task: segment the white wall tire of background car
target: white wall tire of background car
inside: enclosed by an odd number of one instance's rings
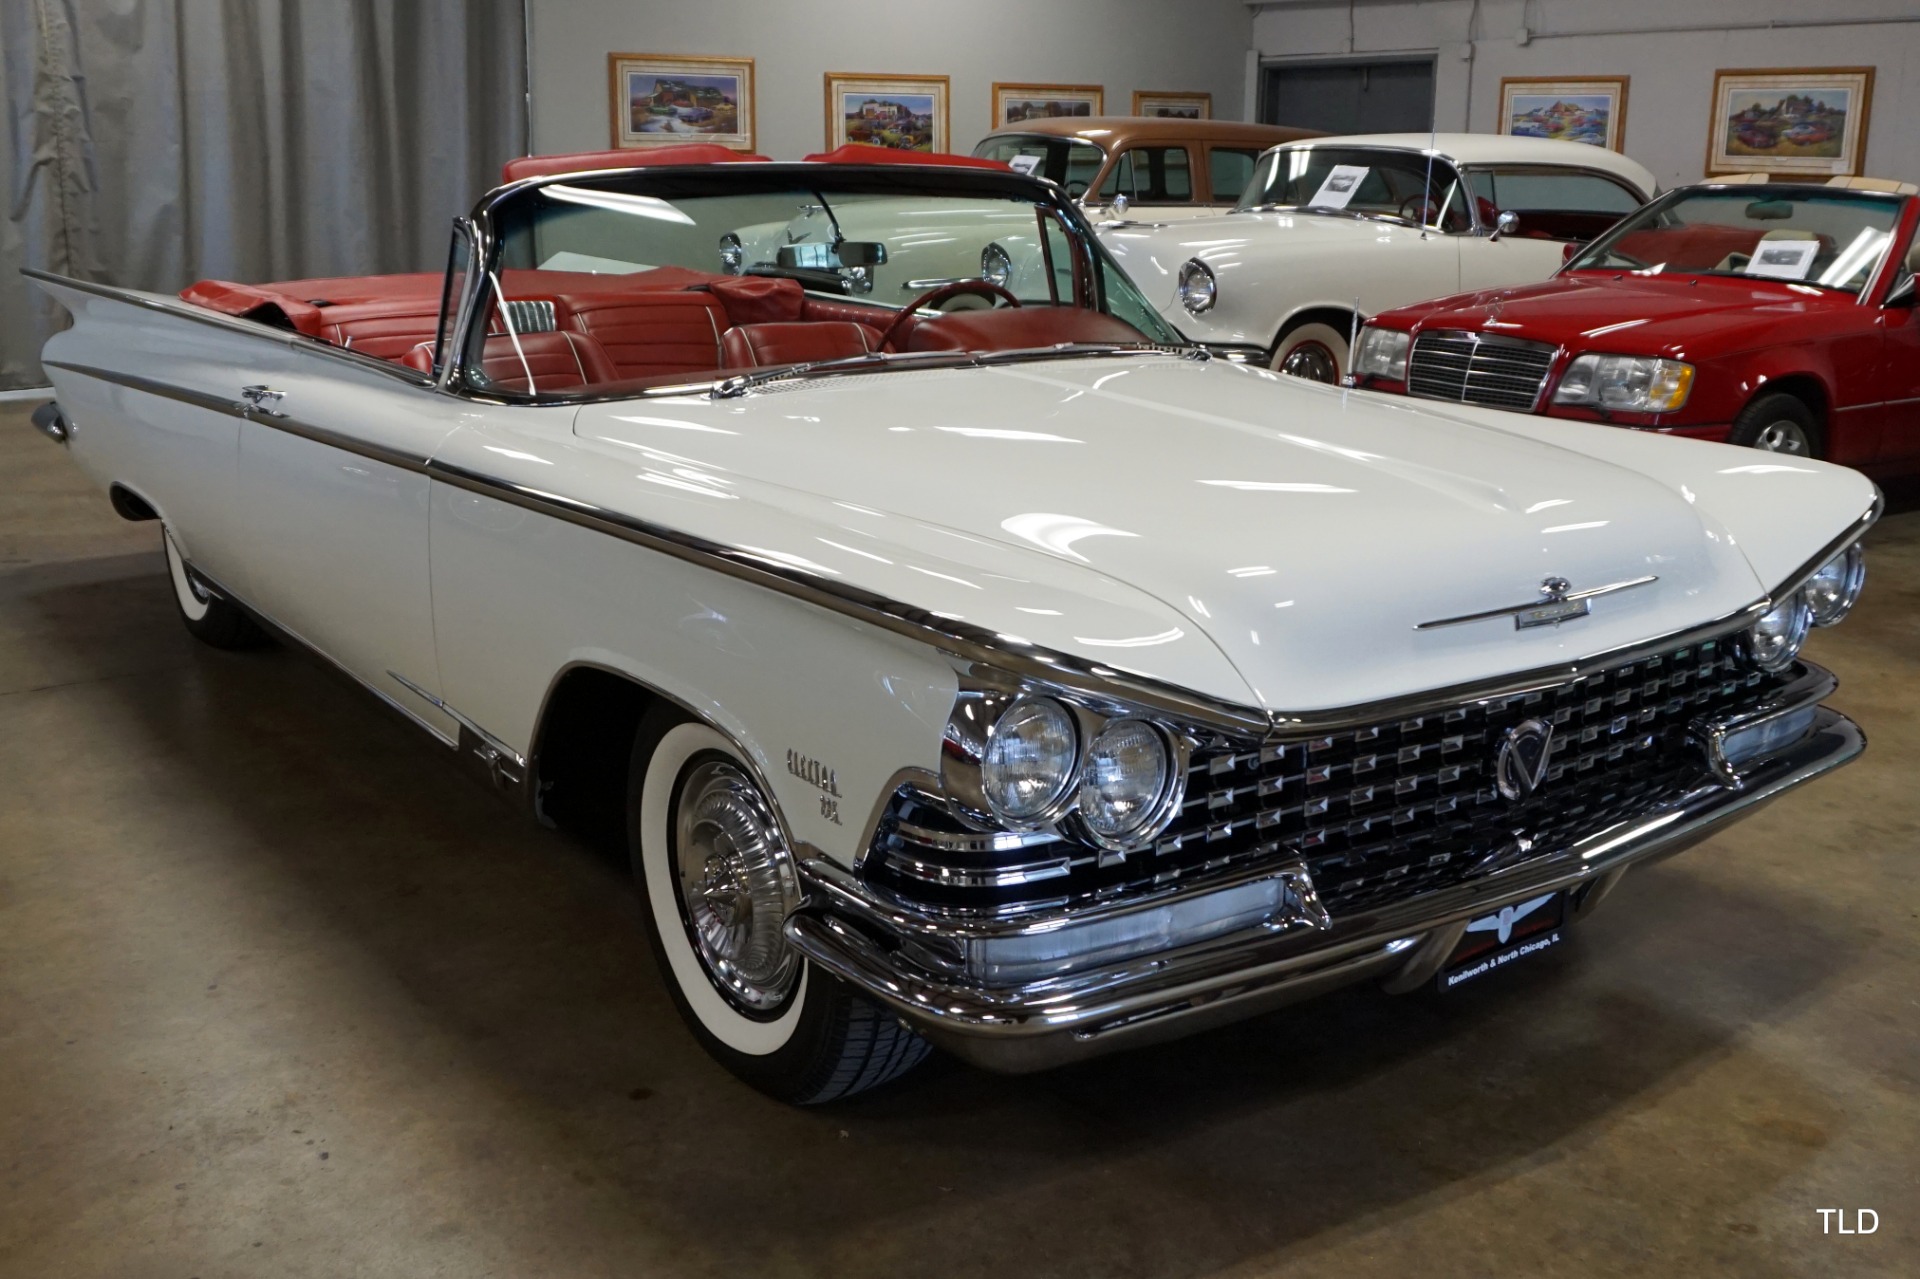
[[[1297,325],[1284,332],[1276,345],[1271,367],[1276,371],[1335,385],[1347,371],[1349,355],[1347,335],[1326,324],[1310,322]]]

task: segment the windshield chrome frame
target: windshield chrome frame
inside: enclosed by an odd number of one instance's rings
[[[725,375],[602,395],[573,395],[546,398],[496,393],[472,386],[467,379],[475,326],[484,314],[484,294],[496,279],[504,244],[496,223],[497,210],[535,188],[572,183],[711,174],[716,168],[741,169],[752,175],[791,175],[797,187],[820,185],[823,174],[856,173],[866,178],[897,181],[901,195],[945,194],[927,191],[927,186],[953,186],[953,194],[1030,200],[1043,215],[1051,215],[1077,242],[1075,255],[1091,274],[1098,272],[1102,247],[1081,205],[1053,181],[1021,174],[960,167],[927,167],[904,165],[845,165],[806,161],[702,165],[642,166],[538,176],[507,184],[484,195],[469,215],[474,257],[460,306],[453,344],[435,388],[444,393],[487,404],[584,404],[672,395],[709,394],[731,378]],[[1084,282],[1089,296],[1072,300],[1075,307],[1098,307],[1103,289],[1090,273]],[[1117,350],[1169,351],[1182,349],[1179,343],[1158,342],[1143,333],[1141,342]],[[1058,346],[994,354],[1057,358]],[[963,189],[971,183],[986,189],[969,193]],[[1124,275],[1119,265],[1108,258],[1108,267]],[[869,304],[891,312],[899,310],[877,302]],[[1151,303],[1142,291],[1140,300],[1151,311]]]

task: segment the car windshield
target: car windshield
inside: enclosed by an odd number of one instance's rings
[[[1412,151],[1333,146],[1282,147],[1263,156],[1253,179],[1242,195],[1236,211],[1292,209],[1374,218],[1462,233],[1471,227],[1470,215],[1452,164]]]
[[[596,389],[612,382],[722,378],[731,370],[818,363],[884,353],[1012,351],[1072,344],[1182,343],[1086,229],[1084,218],[1059,193],[1007,172],[956,167],[737,164],[570,177],[504,191],[486,212],[497,251],[467,330],[466,375],[477,388],[547,392],[572,379]],[[543,359],[559,370],[541,378]]]
[[[1099,146],[1081,139],[1037,134],[998,134],[982,140],[974,149],[974,156],[1000,161],[1020,172],[1047,179],[1060,185],[1072,196],[1079,197],[1086,193],[1104,163],[1105,154]]]
[[[1864,193],[1805,187],[1748,186],[1677,191],[1624,220],[1570,262],[1568,270],[1594,269],[1775,279],[1857,294],[1873,277],[1889,247],[1902,206],[1901,200]]]

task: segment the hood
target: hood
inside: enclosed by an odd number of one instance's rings
[[[1709,341],[1715,354],[1779,340],[1781,325],[1817,319],[1854,304],[1853,296],[1810,291],[1781,282],[1710,276],[1667,277],[1582,271],[1532,285],[1464,294],[1379,315],[1376,322],[1392,328],[1486,331],[1551,343],[1574,350],[1599,350],[1684,358],[1694,345]]]
[[[1135,357],[797,380],[729,401],[690,397],[583,406],[571,445],[482,427],[455,437],[456,461],[736,548],[764,562],[999,633],[1006,643],[1060,651],[1224,700],[1286,711],[1347,706],[1579,659],[1730,614],[1765,593],[1728,523],[1748,512],[1773,517],[1764,496],[1787,476],[1747,474],[1717,516],[1685,482],[1726,466],[1729,450],[1703,445],[1656,477],[1631,466],[1632,448],[1608,440],[1612,459],[1554,441],[1579,428],[1506,414],[1432,411],[1399,398],[1339,391],[1219,362]],[[1418,623],[1536,601],[1543,578],[1559,576],[1583,590],[1652,575],[1658,582],[1595,600],[1589,618],[1523,631],[1506,618],[1422,631]],[[1867,506],[1871,488],[1854,473],[1809,462],[1792,468],[1826,504],[1801,502],[1806,558]]]

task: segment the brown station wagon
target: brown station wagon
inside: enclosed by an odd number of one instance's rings
[[[1252,175],[1257,157],[1272,145],[1322,135],[1317,130],[1229,121],[1130,116],[1095,116],[1031,120],[990,133],[974,148],[973,155],[1005,162],[1016,169],[1055,181],[1088,209],[1122,217],[1131,208],[1154,220],[1203,216],[1232,210]]]

